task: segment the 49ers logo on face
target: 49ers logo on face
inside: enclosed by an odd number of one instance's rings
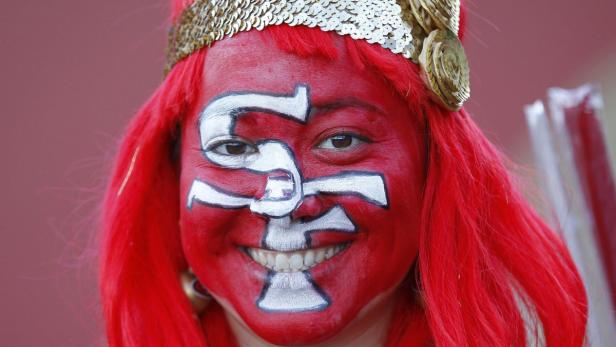
[[[292,219],[292,214],[302,203],[306,197],[321,194],[350,195],[359,197],[368,203],[387,208],[388,201],[385,183],[382,173],[355,171],[342,171],[338,174],[304,179],[291,146],[283,141],[268,139],[257,142],[256,150],[221,153],[213,150],[220,142],[236,139],[235,126],[238,118],[249,112],[259,112],[305,124],[309,120],[310,104],[309,87],[300,84],[293,95],[271,95],[256,93],[239,93],[227,94],[214,98],[202,112],[199,119],[200,145],[207,160],[223,168],[248,171],[267,176],[263,195],[259,197],[242,195],[221,188],[212,183],[197,179],[192,182],[187,198],[187,206],[190,210],[195,203],[226,209],[236,209],[245,208],[267,219],[266,228],[262,242],[262,248],[268,251],[268,257],[261,263],[267,263],[269,270],[260,297],[256,298],[256,304],[262,311],[283,312],[299,312],[323,310],[331,304],[330,296],[316,284],[307,268],[294,262],[283,271],[276,271],[278,259],[276,252],[293,252],[309,250],[311,246],[311,234],[322,231],[349,233],[358,233],[357,227],[341,205],[335,205],[319,216],[308,221]]]

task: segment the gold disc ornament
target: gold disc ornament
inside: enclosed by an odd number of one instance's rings
[[[453,33],[457,35],[459,31],[460,4],[460,0],[419,0],[420,4],[432,18],[439,29],[448,29]]]
[[[444,106],[452,111],[458,111],[470,96],[470,77],[468,61],[460,40],[454,33],[447,29],[433,30],[428,37],[424,40],[423,49],[419,57],[419,61],[422,72],[422,77],[427,86],[431,89],[438,101]]]

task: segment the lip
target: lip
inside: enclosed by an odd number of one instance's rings
[[[297,272],[310,270],[326,262],[335,257],[349,248],[351,242],[345,242],[325,247],[311,247],[306,249],[290,251],[274,251],[261,248],[250,248],[242,247],[241,250],[251,261],[258,264],[263,267],[276,272]]]
[[[311,233],[307,246],[302,248],[297,248],[285,250],[285,252],[290,252],[334,246],[341,244],[348,244],[354,242],[358,237],[360,233],[352,233],[328,230],[312,232]],[[262,239],[246,239],[244,240],[234,240],[235,246],[241,249],[247,249],[251,248],[262,249],[270,251],[279,251],[279,250],[267,247],[264,243]]]

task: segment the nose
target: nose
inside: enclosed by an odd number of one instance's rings
[[[300,220],[304,219],[309,220],[319,216],[325,212],[325,205],[322,199],[317,195],[312,195],[304,198],[300,205],[293,211],[291,216],[293,220]]]

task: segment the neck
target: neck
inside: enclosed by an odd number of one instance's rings
[[[305,345],[305,347],[326,347],[345,346],[366,347],[385,346],[388,335],[391,318],[394,310],[396,299],[394,294],[390,293],[388,295],[384,295],[375,299],[372,303],[365,307],[352,322],[339,333],[327,341],[315,344]],[[227,314],[227,319],[231,329],[236,338],[238,347],[279,347],[263,340],[248,328],[244,323],[240,321],[231,314]]]

